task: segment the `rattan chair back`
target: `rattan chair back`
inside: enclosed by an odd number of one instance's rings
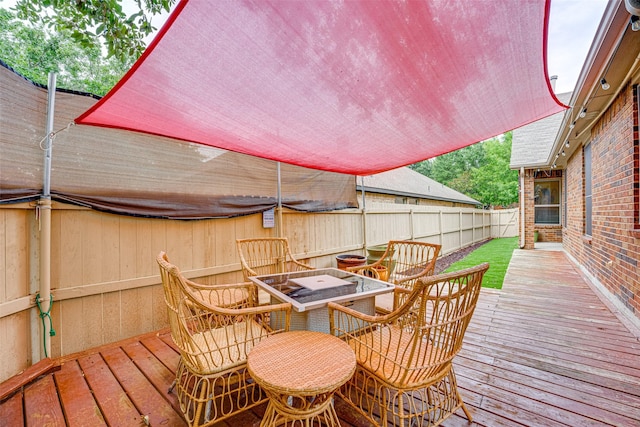
[[[295,259],[291,253],[287,238],[252,238],[250,239],[237,239],[237,248],[241,263],[245,282],[251,276],[266,275],[315,269],[311,266],[303,263]]]
[[[256,306],[258,296],[256,287],[247,285],[243,286],[231,285],[205,285],[194,282],[184,277],[176,266],[170,262],[167,254],[162,250],[158,255],[156,260],[159,266],[161,279],[163,286],[163,293],[168,313],[170,327],[173,334],[177,329],[177,317],[179,301],[185,297],[183,289],[189,289],[192,293],[203,301],[212,305],[230,308],[237,308],[247,306]]]
[[[166,252],[160,252],[156,260],[159,266],[164,298],[168,316],[169,323],[172,339],[176,342],[177,338],[175,335],[178,330],[178,307],[182,297],[181,286],[176,282],[181,280],[181,275],[177,267],[170,263]]]
[[[404,241],[392,240],[388,242],[385,253],[375,262],[367,265],[356,267],[350,267],[346,270],[359,274],[381,279],[406,288],[411,289],[416,281],[422,277],[431,275],[434,273],[436,262],[442,245],[424,242]]]

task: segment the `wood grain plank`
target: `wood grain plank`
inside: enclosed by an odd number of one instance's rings
[[[25,423],[23,415],[23,392],[17,392],[6,400],[0,404],[0,426],[5,427],[23,427]]]
[[[99,353],[78,358],[78,362],[84,374],[86,380],[93,393],[103,415],[109,426],[120,426],[124,427],[141,425],[141,417],[135,406],[131,401]]]
[[[488,340],[483,340],[477,347],[477,351],[482,353],[544,371],[552,372],[602,386],[634,395],[640,394],[640,378],[635,370],[625,373],[620,372],[629,369],[612,363],[601,362],[589,364],[585,364],[585,360],[577,361],[575,357],[559,357],[542,348],[514,348],[506,344],[492,343]],[[469,336],[466,342],[471,346],[473,337]],[[636,361],[640,365],[640,356]]]
[[[482,401],[478,407],[515,422],[530,426],[537,426],[546,427],[567,425],[576,427],[593,426],[602,426],[607,424],[594,421],[580,414],[576,414],[554,405],[549,405],[532,398],[515,393],[487,383],[474,381],[465,377],[459,377],[458,381],[462,396],[468,396],[471,390],[482,395]]]
[[[66,426],[64,415],[59,401],[53,376],[50,374],[40,378],[40,379],[24,388],[24,394],[25,427],[33,426],[36,427],[46,426],[55,427],[59,426],[62,427]]]
[[[530,399],[540,404],[544,404],[548,407],[558,407],[573,414],[571,418],[575,419],[581,417],[589,418],[601,423],[612,425],[628,425],[633,424],[633,417],[638,418],[640,414],[638,409],[622,405],[618,405],[605,399],[598,399],[594,396],[579,392],[568,387],[562,387],[562,385],[539,382],[532,384],[536,380],[525,376],[518,376],[518,372],[512,372],[508,375],[488,375],[483,382],[487,385],[508,393],[515,401],[515,396],[526,399]],[[465,367],[458,368],[459,374],[458,379],[462,388],[466,381],[473,377],[475,372]],[[495,390],[490,394],[495,395]],[[545,412],[539,412],[542,416]]]
[[[584,329],[582,338],[573,340],[565,336],[560,332],[545,330],[535,330],[524,328],[519,328],[508,325],[497,327],[498,323],[494,323],[494,326],[485,326],[483,335],[478,335],[484,341],[490,341],[507,346],[524,347],[535,349],[539,348],[543,351],[556,351],[560,353],[602,362],[612,361],[610,356],[614,356],[613,363],[625,365],[630,368],[637,368],[636,363],[640,354],[630,346],[624,346],[622,341],[618,346],[612,346],[601,344],[599,338],[591,336],[588,329]],[[517,321],[513,318],[512,322]]]
[[[59,371],[54,374],[55,380],[63,410],[69,427],[79,426],[80,427],[89,425],[94,426],[107,426],[105,421],[77,362],[73,361],[64,364]]]
[[[140,341],[148,350],[154,354],[156,358],[162,362],[171,372],[175,379],[175,374],[177,370],[177,366],[180,358],[180,355],[175,348],[170,346],[157,335],[155,336],[148,336]]]
[[[640,350],[634,345],[637,340],[633,337],[622,337],[615,334],[610,330],[603,330],[590,327],[590,322],[572,327],[558,326],[557,323],[565,323],[562,319],[523,318],[513,315],[505,318],[494,317],[490,326],[487,330],[487,335],[506,334],[512,334],[529,336],[543,342],[552,342],[564,344],[568,347],[579,345],[583,347],[600,347],[636,355],[640,354]],[[629,346],[621,346],[626,341]]]
[[[501,303],[499,307],[499,312],[492,316],[493,320],[497,322],[502,322],[508,327],[508,321],[515,319],[520,322],[511,325],[512,328],[518,324],[528,330],[531,329],[545,331],[547,327],[553,327],[553,330],[563,332],[568,335],[579,338],[586,329],[596,335],[595,338],[601,337],[606,340],[626,340],[633,342],[636,338],[629,331],[620,327],[619,323],[616,328],[604,326],[602,322],[596,321],[595,316],[584,313],[585,309],[583,307],[581,315],[587,318],[577,320],[569,318],[567,315],[559,315],[551,313],[536,313],[531,308],[521,311],[515,311]],[[553,306],[553,310],[557,312],[563,311],[567,314],[568,308],[560,306]],[[614,322],[618,320],[608,316],[607,322]]]
[[[136,367],[120,347],[113,349],[105,350],[102,354],[103,358],[113,372],[115,376],[135,405],[139,414],[148,416],[151,425],[166,425],[177,426],[186,425],[181,415],[173,409],[171,405],[166,401],[149,381]]]
[[[635,377],[640,377],[640,366],[636,365],[639,356],[621,351],[616,348],[612,349],[595,345],[589,347],[587,341],[570,345],[564,344],[559,336],[557,340],[547,340],[544,346],[541,346],[537,338],[524,334],[512,334],[508,336],[508,343],[504,335],[494,336],[487,336],[485,341],[489,344],[507,346],[516,351],[528,349],[535,349],[540,354],[544,354],[551,357],[562,358],[589,365],[598,366],[605,369],[609,368],[623,374]]]
[[[38,377],[52,372],[61,368],[58,361],[55,361],[50,358],[45,358],[31,366],[23,371],[0,384],[0,401],[4,400],[5,398],[33,380]]]
[[[165,334],[161,334],[160,337],[163,341],[175,351],[179,353],[179,350],[177,346],[171,337],[169,333]]]
[[[579,401],[596,406],[608,408],[622,414],[636,412],[640,406],[640,397],[602,387],[593,383],[588,383],[549,372],[542,371],[518,363],[496,358],[493,363],[487,363],[485,358],[479,358],[474,350],[463,350],[454,363],[461,375],[465,375],[467,369],[472,369],[483,373],[487,377],[484,381],[489,382],[493,376],[516,380],[521,384],[559,395],[568,395]]]
[[[168,391],[175,379],[175,374],[168,369],[162,362],[141,343],[132,343],[122,347],[128,356],[140,371],[153,385],[158,392],[173,408],[177,413],[181,413],[180,407],[175,393],[169,393]]]

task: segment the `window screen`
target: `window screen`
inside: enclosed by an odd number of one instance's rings
[[[535,180],[535,191],[534,195],[535,201],[535,224],[545,224],[556,225],[560,224],[560,213],[561,203],[560,180],[557,179],[553,180]]]

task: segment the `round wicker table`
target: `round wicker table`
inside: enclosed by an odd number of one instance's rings
[[[261,426],[273,426],[287,424],[308,426],[315,425],[319,422],[329,426],[341,426],[333,405],[333,393],[353,375],[356,364],[354,352],[346,343],[334,336],[320,332],[308,331],[290,331],[271,336],[252,349],[247,358],[247,368],[251,376],[263,389],[270,398]]]

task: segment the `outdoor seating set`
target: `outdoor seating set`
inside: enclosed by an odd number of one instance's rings
[[[323,305],[328,317],[327,333],[292,324],[291,317],[296,308],[295,300],[284,294],[281,301],[259,302],[259,279],[281,275],[287,278],[314,274],[314,268],[292,257],[286,237],[237,240],[245,283],[224,285],[199,285],[185,278],[162,251],[158,256],[172,337],[181,353],[175,387],[181,410],[190,426],[210,425],[266,401],[267,407],[261,425],[339,426],[340,422],[333,406],[334,393],[375,424],[382,426],[436,425],[460,408],[472,420],[457,389],[452,360],[461,348],[463,337],[474,310],[488,263],[449,274],[432,275],[440,246],[421,242],[390,241],[385,255],[373,264],[352,268],[348,271],[320,269],[322,279],[347,281],[351,276],[361,287],[366,279],[380,284],[379,266],[385,266],[393,298],[392,310],[364,314],[342,299],[328,299]]]

